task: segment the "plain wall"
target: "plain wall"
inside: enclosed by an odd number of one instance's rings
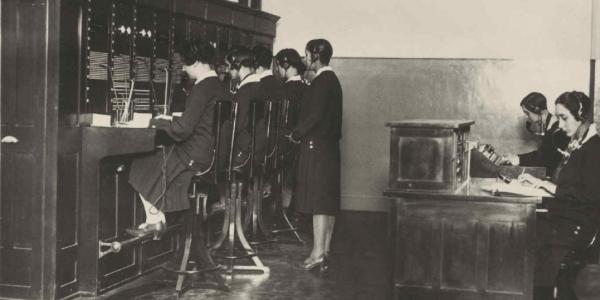
[[[342,150],[342,208],[350,210],[387,210],[388,202],[380,195],[387,185],[389,162],[389,129],[384,126],[386,121],[416,118],[449,119],[474,119],[471,139],[493,144],[499,153],[517,153],[535,149],[537,140],[524,130],[525,119],[519,107],[520,100],[530,91],[545,93],[553,112],[553,99],[566,90],[588,91],[591,23],[591,1],[535,0],[531,1],[426,0],[420,1],[398,0],[346,1],[339,0],[317,1],[263,0],[263,9],[280,16],[274,50],[291,47],[301,52],[309,39],[319,37],[330,39],[334,48],[334,58],[331,63],[342,84],[344,95],[344,108]],[[317,7],[323,8],[320,12],[310,11]]]

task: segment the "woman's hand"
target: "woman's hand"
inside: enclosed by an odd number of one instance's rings
[[[170,120],[168,121],[172,120],[172,116],[166,115],[161,115],[163,114],[159,115],[158,115],[154,117],[154,119],[158,119],[161,120],[159,119],[166,120]]]
[[[526,174],[521,174],[517,179],[521,182],[528,182],[535,188],[541,188],[551,193],[552,194],[554,194],[556,190],[556,186],[554,183],[540,179],[529,174],[524,173]]]
[[[294,138],[292,133],[290,133],[283,136],[286,137],[291,143],[295,144],[299,144],[302,142],[299,140],[297,140]]]
[[[518,155],[512,154],[508,154],[505,156],[505,160],[509,163],[514,166],[518,166],[520,162],[519,157]]]

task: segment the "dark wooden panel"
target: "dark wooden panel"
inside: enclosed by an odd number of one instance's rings
[[[249,29],[253,28],[255,22],[255,18],[254,15],[241,11],[233,10],[232,21],[233,26],[240,28]]]
[[[206,26],[204,22],[197,20],[191,20],[190,23],[190,30],[191,38],[194,39],[199,39],[205,41],[206,41]]]
[[[531,299],[533,279],[533,244],[528,241],[534,240],[535,201],[530,204],[482,202],[451,200],[433,200],[400,198],[391,206],[394,210],[390,222],[395,228],[390,230],[394,244],[392,251],[395,265],[393,278],[396,299],[507,299]]]
[[[79,36],[80,28],[79,24],[82,11],[81,1],[71,0],[63,0],[61,13],[60,26],[61,30],[60,39],[60,53],[59,104],[59,114],[61,118],[65,118],[67,114],[76,114],[79,112],[81,75],[81,48]]]
[[[134,226],[139,222],[136,219],[136,199],[134,191],[127,182],[127,175],[126,167],[131,159],[127,156],[117,156],[103,159],[100,163],[99,170],[100,187],[99,204],[99,239],[105,242],[123,240],[129,237],[125,232],[125,229]],[[103,289],[117,283],[130,278],[138,273],[140,269],[139,259],[136,254],[137,250],[136,247],[128,247],[120,252],[111,254],[100,258],[99,265],[99,272],[100,288]]]
[[[254,31],[261,34],[267,35],[271,37],[274,37],[276,33],[276,21],[273,21],[269,19],[258,16],[257,16],[255,20]]]
[[[151,7],[169,11],[172,9],[174,1],[170,0],[138,0],[138,5]]]
[[[489,229],[489,243],[487,281],[487,290],[491,292],[520,293],[524,290],[527,284],[526,279],[522,275],[526,273],[525,267],[528,263],[527,244],[532,242],[527,235],[527,227],[525,223],[517,222],[491,223]]]
[[[156,267],[162,264],[166,261],[172,258],[179,246],[178,244],[179,240],[179,233],[176,232],[175,234],[169,234],[159,241],[150,240],[144,241],[141,247],[142,265],[142,271],[144,272]],[[175,224],[171,224],[170,226]]]
[[[419,219],[409,218],[403,219],[400,215],[396,240],[397,249],[396,254],[397,259],[395,268],[396,280],[397,283],[404,286],[418,286],[428,288],[439,285],[441,245],[440,232],[440,221],[433,219]]]
[[[441,260],[443,263],[441,283],[442,288],[447,289],[465,290],[476,291],[478,286],[478,267],[476,258],[479,257],[478,249],[477,222],[471,222],[459,220],[450,220],[444,219],[441,233],[443,242],[443,251]]]
[[[232,10],[219,4],[208,1],[206,11],[206,18],[210,21],[228,25],[232,23]]]
[[[79,152],[74,153],[67,153],[58,155],[58,169],[57,171],[59,180],[57,182],[57,246],[60,248],[77,245],[78,241],[77,233],[78,229],[79,187]]]

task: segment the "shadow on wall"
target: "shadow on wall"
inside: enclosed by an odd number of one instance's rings
[[[344,109],[342,151],[342,209],[353,210],[387,210],[388,204],[380,194],[387,185],[389,157],[389,129],[383,125],[386,121],[418,118],[441,119],[473,119],[475,123],[469,139],[492,144],[501,153],[530,151],[536,147],[536,139],[525,130],[524,124],[525,118],[519,106],[521,99],[530,91],[539,91],[547,96],[550,111],[554,110],[554,99],[562,92],[575,89],[587,92],[589,77],[589,61],[577,60],[561,60],[543,61],[535,60],[418,59],[338,58],[334,58],[331,64],[339,77],[344,91]]]

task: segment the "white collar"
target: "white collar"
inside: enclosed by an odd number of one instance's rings
[[[240,88],[248,83],[256,82],[260,82],[260,78],[261,79],[259,75],[254,73],[245,77],[238,85],[237,89],[241,89]]]
[[[301,81],[302,81],[302,79],[300,75],[296,75],[286,80],[286,82]]]
[[[212,70],[203,74],[197,78],[194,84],[195,85],[207,78],[212,77],[217,77],[216,71]]]
[[[581,142],[581,144],[583,144],[589,140],[589,139],[598,134],[596,125],[597,124],[593,123],[589,125],[589,128],[587,134]]]
[[[272,70],[266,70],[261,73],[259,75],[258,73],[259,79],[262,79],[268,76],[272,76],[273,75]]]
[[[314,78],[316,78],[322,73],[326,71],[333,71],[332,67],[330,66],[327,66],[320,68],[317,72]]]

